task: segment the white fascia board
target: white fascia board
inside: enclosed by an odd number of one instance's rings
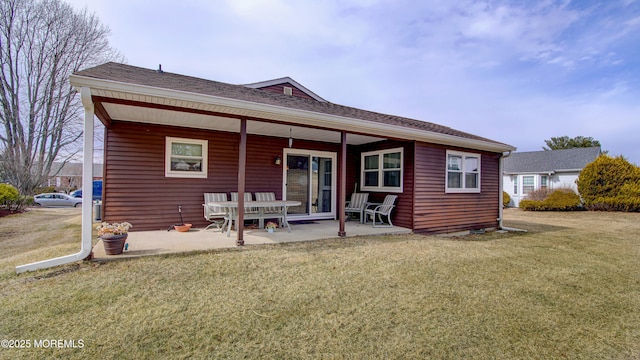
[[[240,110],[237,114],[231,111],[227,113],[236,115],[250,111],[256,112],[256,118],[265,117],[276,120],[280,117],[288,117],[287,121],[303,125],[312,125],[338,131],[349,131],[386,137],[391,137],[460,147],[495,152],[516,151],[515,147],[508,145],[460,137],[371,121],[284,107],[197,93],[153,87],[144,85],[132,84],[75,75],[70,75],[70,84],[77,88],[86,87],[103,90],[183,101],[217,106]]]

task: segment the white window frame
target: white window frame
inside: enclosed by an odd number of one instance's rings
[[[208,141],[206,140],[193,139],[170,137],[166,137],[165,160],[165,177],[188,178],[207,178],[208,170],[207,163],[208,165]],[[193,171],[181,171],[171,170],[171,151],[173,143],[183,143],[202,146],[202,157],[196,157],[201,160],[201,168],[199,172]]]
[[[445,193],[481,193],[481,154],[477,153],[471,153],[456,151],[448,150],[446,151],[445,172]],[[449,172],[452,172],[454,170],[449,170],[449,156],[458,156],[462,157],[462,169],[459,171],[454,171],[457,173],[462,173],[462,181],[461,188],[449,188]],[[466,188],[466,179],[464,165],[467,157],[473,157],[478,159],[477,178],[477,187],[473,188]]]
[[[521,175],[522,181],[522,195],[527,195],[531,192],[535,191],[539,188],[536,188],[536,175],[523,175],[522,177]],[[527,187],[525,190],[525,179],[532,181],[531,182],[531,183],[526,185]]]
[[[548,189],[549,187],[549,176],[547,175],[540,175],[540,189]]]
[[[404,166],[404,148],[400,147],[400,148],[387,149],[365,152],[361,153],[361,190],[366,191],[378,192],[401,193],[403,192]],[[375,156],[378,155],[378,167],[377,171],[378,177],[378,186],[365,186],[365,157],[370,156]],[[384,171],[397,171],[400,170],[400,187],[384,186]],[[400,168],[384,169],[384,154],[400,153]],[[368,170],[370,173],[372,170]]]

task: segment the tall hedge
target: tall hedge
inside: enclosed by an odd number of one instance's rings
[[[602,155],[594,161],[586,166],[582,171],[577,181],[578,189],[583,200],[585,207],[590,210],[619,211],[624,211],[635,212],[640,211],[640,167],[628,162],[623,156],[611,157],[607,155]]]

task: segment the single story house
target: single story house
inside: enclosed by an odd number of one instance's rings
[[[105,126],[103,215],[106,221],[127,221],[135,224],[135,230],[160,230],[178,221],[178,205],[182,208],[184,218],[196,226],[206,226],[202,213],[203,192],[244,192],[273,191],[278,198],[302,200],[302,206],[291,209],[290,220],[335,219],[341,217],[340,207],[353,191],[369,192],[372,201],[381,201],[386,194],[398,194],[397,207],[393,214],[393,224],[413,229],[416,233],[439,233],[497,226],[500,190],[500,158],[514,147],[437,124],[357,109],[328,102],[291,79],[287,78],[246,85],[234,85],[115,63],[109,63],[72,74],[70,83],[81,92],[85,89],[96,115]]]
[[[496,228],[500,217],[501,179],[500,163],[504,153],[516,150],[513,146],[429,122],[373,112],[331,103],[289,78],[285,78],[245,85],[234,85],[156,70],[111,62],[74,73],[69,80],[82,96],[87,119],[97,116],[104,126],[103,220],[110,222],[129,221],[136,231],[164,229],[179,221],[178,206],[182,208],[182,218],[198,227],[206,226],[202,208],[203,193],[220,192],[274,192],[278,199],[299,200],[303,205],[290,209],[290,220],[340,219],[337,235],[344,235],[344,204],[353,191],[370,193],[370,201],[382,201],[386,194],[399,195],[393,217],[393,224],[421,233],[443,233],[482,228]],[[242,231],[238,231],[238,244],[242,243]],[[85,137],[85,152],[89,146]]]
[[[578,148],[558,150],[526,152],[516,152],[503,159],[503,179],[504,189],[511,197],[511,206],[517,207],[522,199],[526,197],[529,192],[541,189],[570,188],[578,193],[576,181],[582,169],[588,164],[594,161],[601,153],[600,147],[591,147],[589,148]]]

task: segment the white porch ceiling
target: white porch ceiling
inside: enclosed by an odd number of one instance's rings
[[[240,123],[238,119],[225,117],[199,114],[169,110],[109,103],[102,103],[105,109],[113,120],[117,120],[185,127],[238,133],[240,129]],[[340,132],[300,126],[250,120],[247,123],[247,132],[251,134],[288,138],[290,128],[293,139],[300,139],[333,143],[340,143]],[[384,138],[347,133],[347,143],[351,145],[359,145],[384,140]]]

